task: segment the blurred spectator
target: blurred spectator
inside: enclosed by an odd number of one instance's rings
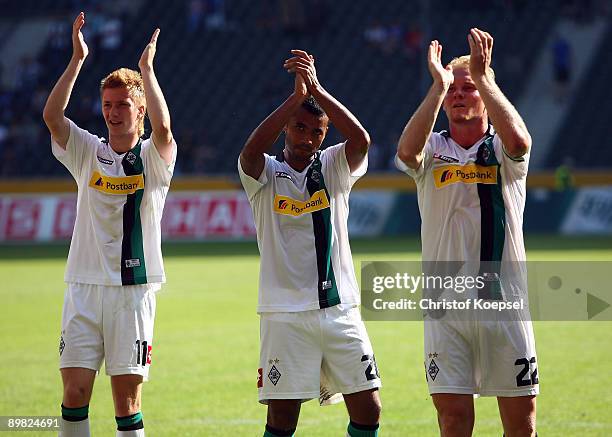
[[[194,33],[198,31],[203,21],[205,8],[204,0],[189,0],[187,7],[187,29],[189,33]]]
[[[368,152],[368,171],[378,171],[384,168],[385,164],[383,161],[383,151],[382,146],[372,140]]]
[[[205,10],[205,23],[207,29],[219,30],[223,30],[226,26],[225,11],[225,0],[207,0]]]
[[[423,35],[417,27],[413,27],[409,32],[405,32],[404,28],[397,19],[392,22],[387,24],[383,24],[377,20],[373,20],[364,31],[364,38],[368,45],[375,48],[388,55],[392,55],[401,50],[402,54],[410,58],[415,57],[420,53]]]
[[[299,35],[303,33],[306,27],[304,6],[301,0],[279,0],[279,4],[281,13],[281,22],[283,31],[288,35]]]
[[[562,164],[556,168],[554,176],[555,176],[555,189],[558,191],[566,191],[574,189],[575,182],[573,174],[572,175],[573,159],[567,155],[564,159]]]
[[[122,20],[118,17],[111,17],[104,20],[100,28],[100,49],[104,51],[108,55],[113,55],[118,52],[122,44]]]
[[[181,131],[178,136],[181,138],[181,146],[180,154],[177,154],[177,158],[175,172],[176,175],[180,175],[188,173],[193,173],[194,169],[195,143],[195,132],[192,128],[188,128]]]
[[[390,55],[396,53],[400,47],[403,39],[404,31],[402,26],[399,21],[395,21],[387,26],[386,33],[386,37],[385,41],[383,45],[383,52]]]
[[[403,52],[407,59],[412,63],[421,61],[422,56],[422,52],[424,40],[423,34],[418,24],[413,24],[409,30],[405,33],[404,38],[404,47]]]
[[[0,152],[3,148],[3,146],[9,135],[9,130],[7,126],[2,122],[0,122]]]
[[[278,25],[279,21],[278,16],[278,9],[277,0],[261,0],[254,3],[259,7],[256,22],[256,28],[260,30],[265,32],[274,31],[278,29]]]
[[[22,57],[14,72],[13,87],[16,91],[21,92],[21,91],[26,92],[31,90],[38,85],[40,76],[42,71],[42,67],[39,61],[28,56]]]
[[[553,69],[555,90],[554,91],[556,100],[560,103],[564,103],[567,97],[569,86],[571,79],[571,47],[568,40],[562,34],[557,34],[554,38],[552,46],[552,51]]]
[[[63,70],[71,52],[71,29],[69,23],[61,19],[59,19],[50,23],[47,43],[41,54],[40,60],[46,67],[49,76],[59,76]]]
[[[65,51],[71,48],[71,31],[69,23],[62,19],[59,19],[53,22],[52,22],[49,28],[48,39],[47,45],[50,49],[61,52]]]
[[[364,31],[364,38],[368,45],[377,49],[382,49],[383,46],[387,37],[387,33],[385,28],[379,20],[373,20]]]

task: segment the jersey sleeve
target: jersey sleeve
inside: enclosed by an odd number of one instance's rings
[[[417,169],[413,169],[404,163],[396,153],[395,158],[395,164],[397,169],[407,174],[416,180],[420,179],[431,167],[436,144],[439,140],[440,134],[433,132],[423,148],[423,159]]]
[[[517,180],[526,178],[527,174],[530,155],[530,151],[521,157],[517,158],[511,157],[507,152],[501,140],[498,135],[495,135],[493,139],[493,144],[496,157],[504,170],[504,173],[509,180]]]
[[[148,178],[153,177],[154,181],[158,182],[161,186],[169,186],[175,167],[177,152],[177,145],[173,137],[172,142],[172,160],[170,164],[167,164],[160,154],[151,137],[142,143],[142,155]]]
[[[256,179],[246,174],[242,168],[240,161],[240,156],[238,159],[238,169],[241,182],[250,202],[264,185],[268,182],[269,178],[268,174],[271,170],[272,166],[271,162],[273,158],[266,154],[264,154],[265,161],[264,164],[264,168],[261,173],[258,179]]]
[[[351,172],[346,155],[346,142],[329,147],[322,152],[321,157],[322,164],[332,171],[329,172],[333,180],[342,191],[349,192],[356,181],[360,178],[367,172],[368,164],[368,158],[367,154],[356,170]]]
[[[85,130],[78,127],[73,121],[69,120],[70,130],[69,136],[65,150],[51,137],[52,153],[69,171],[76,181],[79,182],[83,173],[83,169],[87,167],[85,171],[89,170],[89,163],[92,153],[95,153],[96,148],[99,143],[100,139],[96,136]]]

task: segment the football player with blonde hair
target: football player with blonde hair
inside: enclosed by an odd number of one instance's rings
[[[425,98],[405,127],[398,144],[396,166],[416,181],[421,219],[422,261],[440,266],[446,262],[472,263],[486,269],[504,262],[506,266],[523,263],[526,259],[522,228],[531,137],[520,115],[496,84],[491,64],[493,37],[488,33],[473,27],[468,36],[470,55],[455,58],[445,67],[441,63],[442,45],[434,39],[429,46],[428,65],[433,82]],[[425,369],[430,392],[437,414],[442,437],[470,437],[474,423],[473,395],[496,396],[506,437],[526,437],[535,435],[536,397],[539,391],[535,343],[531,321],[520,317],[509,320],[455,320],[450,312],[443,318],[431,313],[425,317]],[[500,300],[512,295],[507,289],[488,287],[482,298]],[[449,131],[432,132],[440,108],[445,111],[449,124]],[[517,292],[526,297],[526,287],[518,287]]]
[[[90,436],[88,410],[95,377],[103,361],[111,381],[118,437],[144,436],[141,400],[142,383],[149,377],[155,310],[155,293],[165,280],[161,248],[161,215],[173,172],[177,147],[171,131],[169,111],[153,68],[159,29],[155,30],[138,63],[140,72],[124,68],[112,72],[101,81],[100,92],[103,118],[108,129],[108,141],[79,127],[64,115],[74,85],[89,51],[81,30],[85,22],[85,15],[82,11],[74,21],[72,32],[73,54],[68,66],[50,93],[44,109],[43,118],[51,134],[52,152],[74,177],[78,187],[77,214],[65,274],[67,286],[64,299],[60,345],[60,367],[63,385],[62,415],[60,436],[71,437]],[[152,131],[150,138],[144,138],[144,118],[148,114]]]

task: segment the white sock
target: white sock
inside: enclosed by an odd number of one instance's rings
[[[141,429],[129,431],[117,431],[116,436],[117,437],[145,437],[145,435],[144,428]]]
[[[80,421],[74,422],[64,420],[62,417],[60,420],[60,431],[58,435],[60,437],[90,437],[89,418]]]

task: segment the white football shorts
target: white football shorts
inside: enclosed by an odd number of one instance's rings
[[[535,395],[539,393],[539,382],[536,349],[531,320],[516,321],[440,320],[425,320],[424,325],[424,366],[430,394],[445,393],[508,397]]]
[[[318,397],[321,405],[342,402],[342,394],[349,394],[380,387],[381,383],[372,346],[357,306],[340,304],[329,308],[291,313],[262,313],[260,319],[260,365],[257,384],[260,403],[266,404],[269,399],[300,399],[304,402]]]
[[[60,368],[80,367],[99,371],[103,360],[105,361],[106,374],[111,376],[129,374],[141,375],[147,380],[150,366],[156,303],[155,292],[160,288],[159,284],[148,284],[128,286],[110,286],[76,283],[68,283],[66,289],[63,308],[61,337],[59,349],[60,357]]]

